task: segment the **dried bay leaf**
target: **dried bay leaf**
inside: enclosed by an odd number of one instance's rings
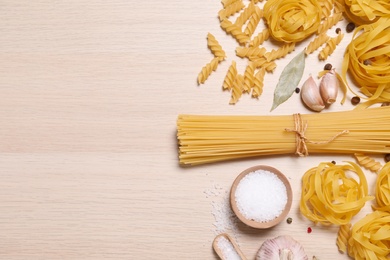
[[[277,85],[274,92],[274,98],[272,107],[271,111],[290,98],[294,92],[300,81],[302,77],[304,71],[305,65],[305,50],[301,52],[289,62],[283,70],[281,74]]]

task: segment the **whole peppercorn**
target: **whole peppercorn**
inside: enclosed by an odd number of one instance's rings
[[[324,70],[331,70],[332,69],[332,65],[329,63],[328,63],[324,66]]]
[[[385,102],[381,104],[382,108],[384,106],[390,106],[390,102]]]
[[[286,222],[289,224],[293,223],[292,222],[292,218],[290,217],[288,218],[287,218]]]
[[[352,105],[356,105],[360,103],[360,98],[358,96],[354,96],[351,100]]]
[[[363,63],[363,64],[367,66],[372,64],[371,60],[367,59],[368,60],[364,60]]]
[[[341,28],[336,28],[335,32],[338,34],[341,33]]]
[[[332,164],[336,164],[336,161],[332,160],[334,161],[331,161]]]
[[[384,158],[384,159],[386,163],[390,161],[390,154],[386,154]]]
[[[296,88],[295,91],[295,93],[298,93],[296,94],[300,93],[300,88]]]
[[[355,24],[351,22],[349,23],[348,23],[346,27],[346,31],[349,33],[353,31],[355,28]]]

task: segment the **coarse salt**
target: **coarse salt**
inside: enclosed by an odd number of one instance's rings
[[[287,203],[287,190],[284,184],[274,173],[264,170],[257,170],[248,174],[241,179],[235,191],[235,198],[238,210],[245,218],[259,222],[268,222],[278,217],[283,211]]]
[[[223,255],[223,259],[226,260],[241,260],[241,258],[235,249],[233,245],[226,237],[222,236],[221,235],[218,239],[217,243],[218,247],[221,251]]]

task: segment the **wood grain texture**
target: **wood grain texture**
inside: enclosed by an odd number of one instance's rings
[[[294,192],[294,200],[290,215],[294,219],[291,225],[283,223],[270,230],[254,230],[239,224],[234,232],[243,252],[252,259],[263,241],[276,235],[291,234],[304,245],[309,256],[316,255],[320,259],[348,259],[337,251],[335,243],[337,228],[313,227],[313,234],[306,234],[306,227],[312,224],[299,215],[300,177],[309,168],[324,160],[354,160],[347,156],[315,156],[308,158],[297,158],[293,156],[260,158],[187,168],[178,167],[175,118],[181,113],[208,114],[269,114],[274,87],[282,69],[294,54],[279,62],[275,73],[266,75],[264,91],[259,100],[244,97],[234,106],[228,105],[230,94],[222,91],[222,82],[229,65],[235,57],[236,42],[223,32],[219,26],[217,14],[222,5],[219,1],[140,1],[119,0],[17,1],[5,0],[0,3],[0,246],[0,259],[14,260],[25,259],[218,259],[211,246],[216,233],[215,203],[225,195],[237,175],[245,169],[258,164],[265,164],[278,168],[290,179]],[[206,34],[211,31],[226,50],[228,57],[203,86],[196,86],[196,77],[201,68],[212,58],[206,44]],[[280,106],[273,114],[307,113],[296,94],[287,104]],[[309,65],[304,75],[315,74],[324,66],[316,58],[308,57]],[[332,63],[340,67],[343,48],[339,48],[330,58]],[[330,110],[350,109],[336,103]],[[237,59],[240,72],[244,69],[243,60]],[[349,35],[341,45],[345,47]],[[369,206],[361,214],[369,211]]]

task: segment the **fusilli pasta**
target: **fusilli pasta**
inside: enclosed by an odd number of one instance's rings
[[[330,37],[326,34],[325,33],[321,33],[312,40],[307,47],[305,51],[306,55],[307,55],[313,52],[321,47],[324,43],[328,41]]]
[[[268,62],[284,57],[295,49],[295,43],[291,42],[293,43],[288,43],[277,49],[271,51],[264,54],[265,57]]]
[[[215,57],[221,57],[219,58],[225,59],[226,57],[225,51],[222,48],[222,47],[216,39],[211,33],[208,33],[207,38],[207,44],[211,51]]]
[[[257,6],[255,6],[254,11],[251,16],[247,25],[244,31],[244,33],[250,37],[251,37],[255,30],[258,24],[263,16],[263,11]]]
[[[251,1],[248,5],[239,15],[236,19],[234,23],[235,25],[241,29],[241,28],[248,20],[252,14],[255,10],[255,6],[253,2]]]
[[[358,163],[363,167],[373,172],[378,172],[382,167],[381,163],[377,161],[376,161],[371,157],[361,153],[355,153],[354,155]]]
[[[265,72],[265,68],[260,68],[256,73],[254,79],[254,85],[252,89],[252,96],[253,98],[257,98],[262,94],[263,90],[264,80]]]
[[[229,21],[230,20],[224,19],[220,24],[220,25],[227,33],[232,35],[238,42],[238,43],[244,45],[247,41],[248,43],[249,38],[238,26]]]
[[[223,85],[223,89],[226,90],[231,90],[233,86],[235,80],[237,76],[237,72],[236,63],[235,61],[232,61],[232,63],[230,66],[224,79]]]
[[[243,0],[238,0],[229,5],[225,8],[221,9],[218,13],[220,21],[222,21],[231,16],[237,13],[245,7],[245,4],[241,1]]]
[[[253,87],[254,83],[254,73],[255,67],[253,63],[254,62],[249,62],[247,66],[246,67],[244,74],[244,85],[243,87],[245,92],[249,92],[252,87]]]
[[[318,28],[317,33],[317,34],[321,34],[325,32],[332,27],[338,23],[342,18],[342,14],[340,11],[339,13],[335,13],[331,16],[329,16],[322,22]]]
[[[336,46],[340,43],[344,36],[344,34],[340,32],[339,32],[337,36],[331,38],[326,42],[326,46],[320,51],[319,56],[318,56],[320,60],[325,60],[329,57],[328,56],[332,54],[336,48]]]
[[[272,72],[276,67],[276,63],[273,61],[268,62],[265,58],[261,58],[254,60],[253,63],[255,67],[255,68],[259,69],[264,67],[267,72]]]
[[[263,57],[266,52],[266,49],[262,47],[237,47],[236,50],[236,55],[242,58],[246,57],[252,60],[256,58],[258,58]]]
[[[321,18],[325,18],[330,16],[331,15],[334,3],[333,4],[334,0],[318,0],[318,2],[321,8]]]
[[[242,96],[243,90],[244,80],[244,76],[240,74],[237,74],[236,80],[234,82],[232,90],[231,97],[229,104],[236,104],[241,96]]]
[[[224,8],[225,8],[233,3],[237,1],[240,1],[238,0],[221,0],[221,2]]]
[[[249,46],[252,47],[256,47],[260,45],[265,41],[268,40],[270,35],[267,27],[260,32],[250,41]]]
[[[336,244],[340,252],[345,253],[347,252],[348,238],[349,240],[350,234],[351,225],[349,222],[348,224],[342,225],[340,225],[337,237]]]
[[[220,61],[221,61],[221,58],[217,57],[215,57],[201,69],[201,71],[198,75],[197,81],[198,79],[198,84],[202,84],[205,82],[212,72],[216,70]]]

